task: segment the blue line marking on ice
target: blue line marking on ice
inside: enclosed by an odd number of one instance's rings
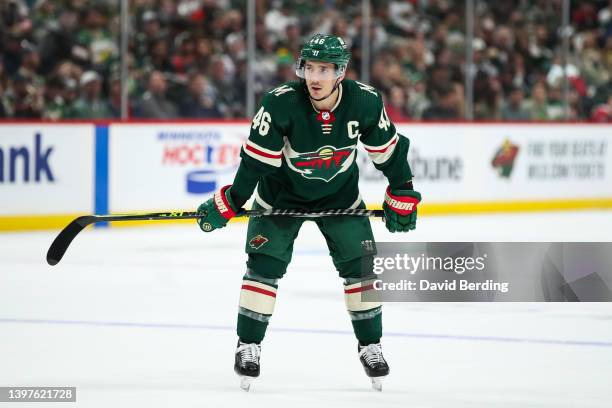
[[[454,335],[400,332],[385,332],[384,337],[394,337],[439,340],[452,340],[498,342],[513,343],[555,345],[597,347],[612,347],[612,341],[586,341],[580,340],[546,339],[511,337]],[[102,321],[64,320],[34,319],[7,319],[0,319],[0,324],[39,324],[108,327],[128,327],[137,328],[170,329],[214,330],[223,331],[234,331],[236,327],[230,326],[199,324],[148,323],[134,322]],[[278,328],[270,328],[270,330],[277,332],[311,334],[346,335],[353,335],[353,331],[343,330],[318,329]]]

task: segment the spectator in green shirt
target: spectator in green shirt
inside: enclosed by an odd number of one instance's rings
[[[85,119],[103,119],[113,117],[106,101],[101,98],[102,84],[100,75],[94,71],[85,71],[80,79],[81,96],[74,104],[70,113],[68,116],[72,118]]]

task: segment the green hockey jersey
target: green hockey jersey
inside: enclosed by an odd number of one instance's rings
[[[412,176],[407,160],[409,140],[398,133],[386,114],[381,96],[373,87],[351,80],[343,80],[339,86],[339,95],[336,105],[329,111],[318,111],[309,99],[307,91],[300,82],[288,82],[266,93],[250,127],[250,134],[241,151],[241,162],[231,190],[236,205],[241,206],[252,194],[257,186],[255,201],[265,208],[294,209],[329,209],[356,208],[361,202],[358,186],[359,173],[356,162],[357,144],[361,142],[376,167],[384,173],[392,187],[398,187],[411,180]]]

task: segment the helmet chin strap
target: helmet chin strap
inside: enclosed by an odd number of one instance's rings
[[[329,94],[323,97],[317,99],[317,98],[312,97],[312,96],[310,93],[306,84],[306,81],[303,82],[310,99],[318,102],[324,100],[328,98],[334,93],[338,86],[338,79],[340,78],[337,78],[333,88],[332,89]]]

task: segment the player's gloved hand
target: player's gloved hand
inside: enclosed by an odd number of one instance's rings
[[[198,212],[207,214],[205,216],[197,219],[197,221],[201,229],[205,232],[210,232],[216,229],[226,227],[227,222],[236,215],[237,211],[230,194],[230,189],[231,185],[227,185],[213,195],[213,197],[200,205],[197,210]]]
[[[385,224],[387,228],[390,232],[407,232],[416,228],[417,206],[421,199],[421,194],[411,189],[407,184],[405,187],[393,189],[389,186],[386,191],[383,205]]]

